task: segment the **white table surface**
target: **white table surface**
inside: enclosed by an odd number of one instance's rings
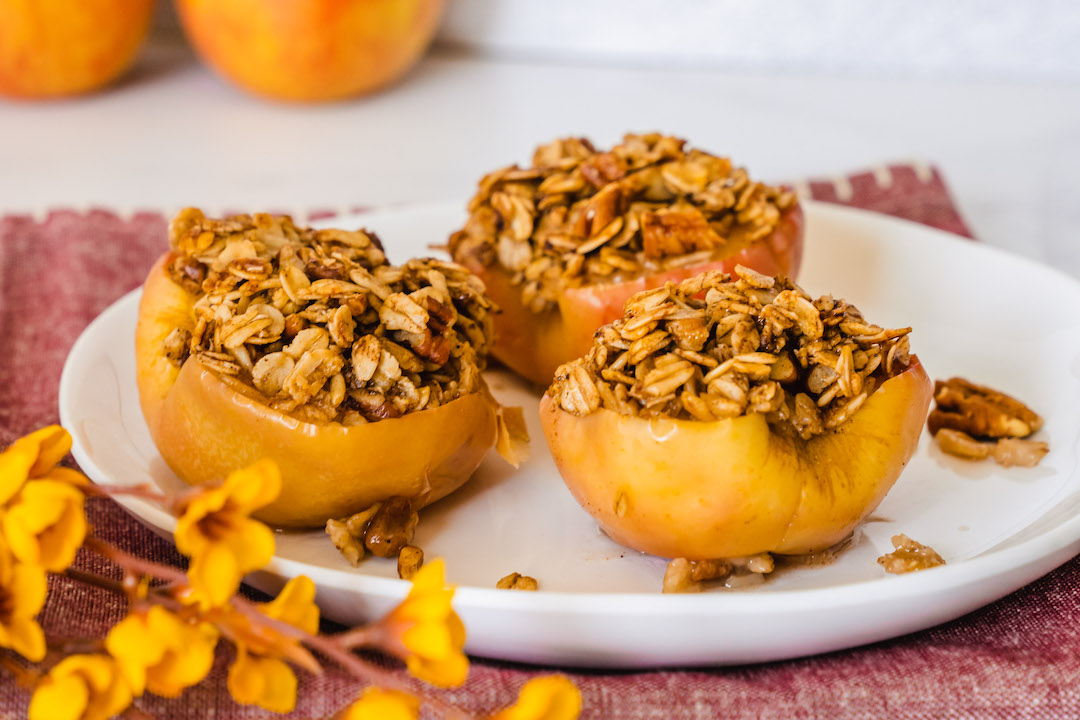
[[[299,210],[449,200],[465,202],[482,172],[513,161],[526,161],[537,141],[578,133],[606,145],[628,130],[661,129],[733,158],[757,176],[776,181],[843,173],[890,161],[919,159],[939,165],[974,233],[987,242],[1039,259],[1080,277],[1080,85],[1063,85],[742,74],[543,64],[476,59],[436,50],[396,89],[368,99],[323,106],[282,105],[255,99],[226,85],[198,64],[179,40],[157,37],[134,76],[110,92],[80,99],[48,103],[0,102],[0,211],[42,213],[51,208],[97,206],[120,210],[171,209],[188,204],[219,208]]]

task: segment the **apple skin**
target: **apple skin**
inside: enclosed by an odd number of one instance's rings
[[[147,34],[153,10],[153,0],[0,0],[0,95],[21,98],[50,98],[87,93],[104,87],[125,72],[132,64]]]
[[[348,427],[335,423],[315,424],[298,420],[266,406],[255,391],[235,381],[224,380],[191,357],[178,369],[163,356],[162,343],[173,327],[191,328],[191,307],[197,298],[172,281],[166,271],[168,254],[152,267],[143,289],[136,332],[136,374],[142,410],[153,439],[163,459],[182,480],[193,485],[225,479],[230,472],[265,457],[274,460],[281,470],[283,483],[280,498],[255,514],[259,519],[280,527],[310,527],[322,525],[328,518],[347,516],[395,494],[412,499],[416,509],[442,498],[464,484],[496,442],[498,406],[487,391],[465,395],[442,406],[368,424]]]
[[[237,85],[262,96],[285,101],[325,101],[342,99],[375,91],[397,80],[419,59],[435,34],[446,0],[177,0],[177,8],[186,34],[202,59],[220,74]]]
[[[921,364],[915,358],[906,370],[883,383],[852,418],[834,430],[807,440],[772,431],[762,414],[708,422],[685,420],[651,420],[622,415],[604,408],[582,418],[563,411],[545,394],[540,405],[542,427],[557,466],[569,490],[612,539],[629,548],[668,558],[683,557],[694,560],[739,557],[764,552],[797,555],[821,551],[843,540],[883,500],[916,450],[934,387]]]
[[[622,282],[597,284],[566,290],[559,299],[558,307],[541,313],[534,313],[521,301],[521,288],[512,283],[512,274],[496,265],[482,266],[466,257],[458,260],[484,281],[489,295],[502,312],[494,317],[495,339],[492,354],[507,367],[533,383],[547,387],[559,366],[587,353],[592,345],[595,330],[623,316],[625,302],[636,293],[693,277],[709,270],[731,272],[740,264],[767,275],[781,275],[794,279],[800,267],[803,249],[804,215],[800,206],[796,205],[783,214],[779,225],[772,235],[727,258],[700,265],[643,276]]]

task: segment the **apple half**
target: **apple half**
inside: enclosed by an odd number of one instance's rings
[[[708,422],[694,420],[638,418],[602,408],[584,417],[561,410],[548,394],[539,406],[543,431],[558,468],[569,490],[612,539],[628,547],[663,557],[701,559],[740,557],[758,553],[805,554],[827,549],[844,539],[883,500],[916,450],[934,387],[922,366],[914,357],[911,364],[879,387],[852,418],[835,429],[806,440],[771,428],[764,415],[754,414]]]
[[[172,255],[165,255],[154,265],[144,285],[136,331],[136,376],[142,410],[154,442],[166,463],[181,479],[190,484],[221,480],[234,470],[261,458],[272,458],[281,468],[283,487],[279,498],[256,514],[261,520],[282,527],[320,526],[329,518],[351,515],[391,496],[405,496],[418,508],[442,498],[465,483],[491,448],[500,440],[501,408],[486,390],[460,397],[444,405],[365,425],[347,426],[334,422],[319,424],[304,422],[269,407],[252,388],[214,373],[192,356],[178,369],[163,353],[164,340],[174,328],[193,329],[192,308],[198,297],[173,281],[166,270]]]

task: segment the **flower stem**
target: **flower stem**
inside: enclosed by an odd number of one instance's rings
[[[125,552],[95,537],[88,537],[84,543],[86,547],[113,561],[129,572],[156,577],[174,582],[187,583],[187,575],[180,569],[146,560]]]
[[[0,667],[10,672],[15,679],[16,683],[25,688],[30,689],[35,687],[41,676],[40,672],[34,669],[23,666],[20,662],[11,656],[8,651],[2,650],[0,653]]]
[[[159,491],[151,483],[143,483],[135,486],[119,486],[92,484],[84,485],[83,490],[88,496],[103,497],[111,497],[124,496],[135,497],[152,501],[164,506],[168,505],[170,501],[169,496]]]
[[[376,635],[371,626],[363,626],[352,628],[333,637],[337,644],[346,649],[354,649],[375,644]]]
[[[234,607],[247,615],[254,622],[265,624],[282,633],[299,640],[312,649],[329,658],[356,677],[383,688],[399,690],[406,693],[417,696],[448,720],[476,720],[476,716],[438,698],[416,690],[412,683],[391,672],[382,669],[364,661],[338,642],[340,638],[332,638],[317,634],[310,634],[294,626],[261,613],[255,606],[237,595],[233,600]],[[350,633],[360,636],[362,628],[358,628]]]
[[[64,576],[81,583],[99,588],[120,595],[127,595],[126,591],[122,583],[100,575],[69,567],[62,574]]]

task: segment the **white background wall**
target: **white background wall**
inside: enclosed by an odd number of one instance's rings
[[[451,0],[440,40],[491,54],[561,61],[586,59],[657,67],[686,66],[751,70],[873,74],[930,75],[1030,79],[1080,79],[1080,0]]]
[[[681,67],[778,72],[1034,80],[1080,80],[1080,0],[447,0],[447,11],[438,42],[465,49],[472,54],[559,63],[582,63],[660,68]],[[159,23],[165,26],[176,26],[170,0],[159,0]]]

